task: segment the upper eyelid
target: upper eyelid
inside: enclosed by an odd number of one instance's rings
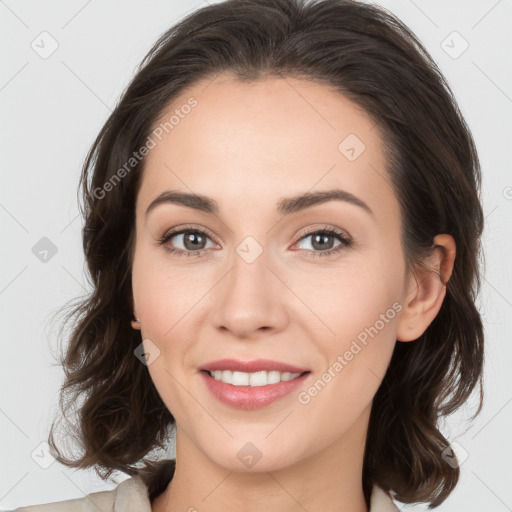
[[[325,231],[332,235],[337,235],[341,237],[345,238],[352,241],[352,237],[344,230],[340,228],[335,228],[331,226],[325,226],[310,229],[309,228],[305,228],[298,233],[299,240],[306,236],[310,236],[319,232],[323,232]]]
[[[209,230],[205,228],[200,228],[192,226],[185,226],[178,228],[173,228],[165,232],[161,238],[168,238],[188,232],[192,232],[194,231],[206,234],[214,242],[216,238]]]

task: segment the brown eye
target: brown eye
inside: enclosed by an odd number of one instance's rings
[[[185,229],[168,232],[158,241],[159,245],[163,245],[168,252],[178,254],[176,255],[197,256],[202,255],[207,249],[207,241],[211,239],[206,232],[195,228],[196,229]]]
[[[182,242],[186,250],[196,250],[205,248],[206,244],[207,237],[203,234],[196,231],[188,231],[178,234],[176,234],[170,238],[172,239],[178,236],[183,236]]]

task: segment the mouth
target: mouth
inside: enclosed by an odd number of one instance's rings
[[[200,374],[207,389],[213,397],[223,404],[233,408],[248,410],[260,409],[290,396],[312,375],[312,371],[296,372],[263,371],[247,372],[224,370],[200,370]]]

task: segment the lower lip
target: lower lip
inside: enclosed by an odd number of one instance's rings
[[[250,410],[261,408],[266,406],[291,393],[299,387],[310,374],[310,372],[301,375],[293,380],[270,384],[263,386],[236,386],[217,380],[212,377],[205,371],[201,371],[202,376],[209,391],[219,400],[225,404],[234,407]]]

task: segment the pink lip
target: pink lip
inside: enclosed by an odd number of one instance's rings
[[[302,368],[285,363],[266,359],[261,359],[250,361],[240,361],[232,359],[222,359],[220,360],[210,362],[200,367],[199,370],[205,370],[209,371],[220,370],[226,370],[246,372],[248,373],[260,371],[274,371],[296,373],[301,373],[309,371],[307,368]]]
[[[200,374],[212,395],[225,404],[234,407],[250,410],[261,408],[266,406],[289,394],[303,384],[304,380],[308,378],[311,372],[304,373],[295,379],[291,380],[263,386],[236,386],[219,381],[215,379],[204,369]]]

